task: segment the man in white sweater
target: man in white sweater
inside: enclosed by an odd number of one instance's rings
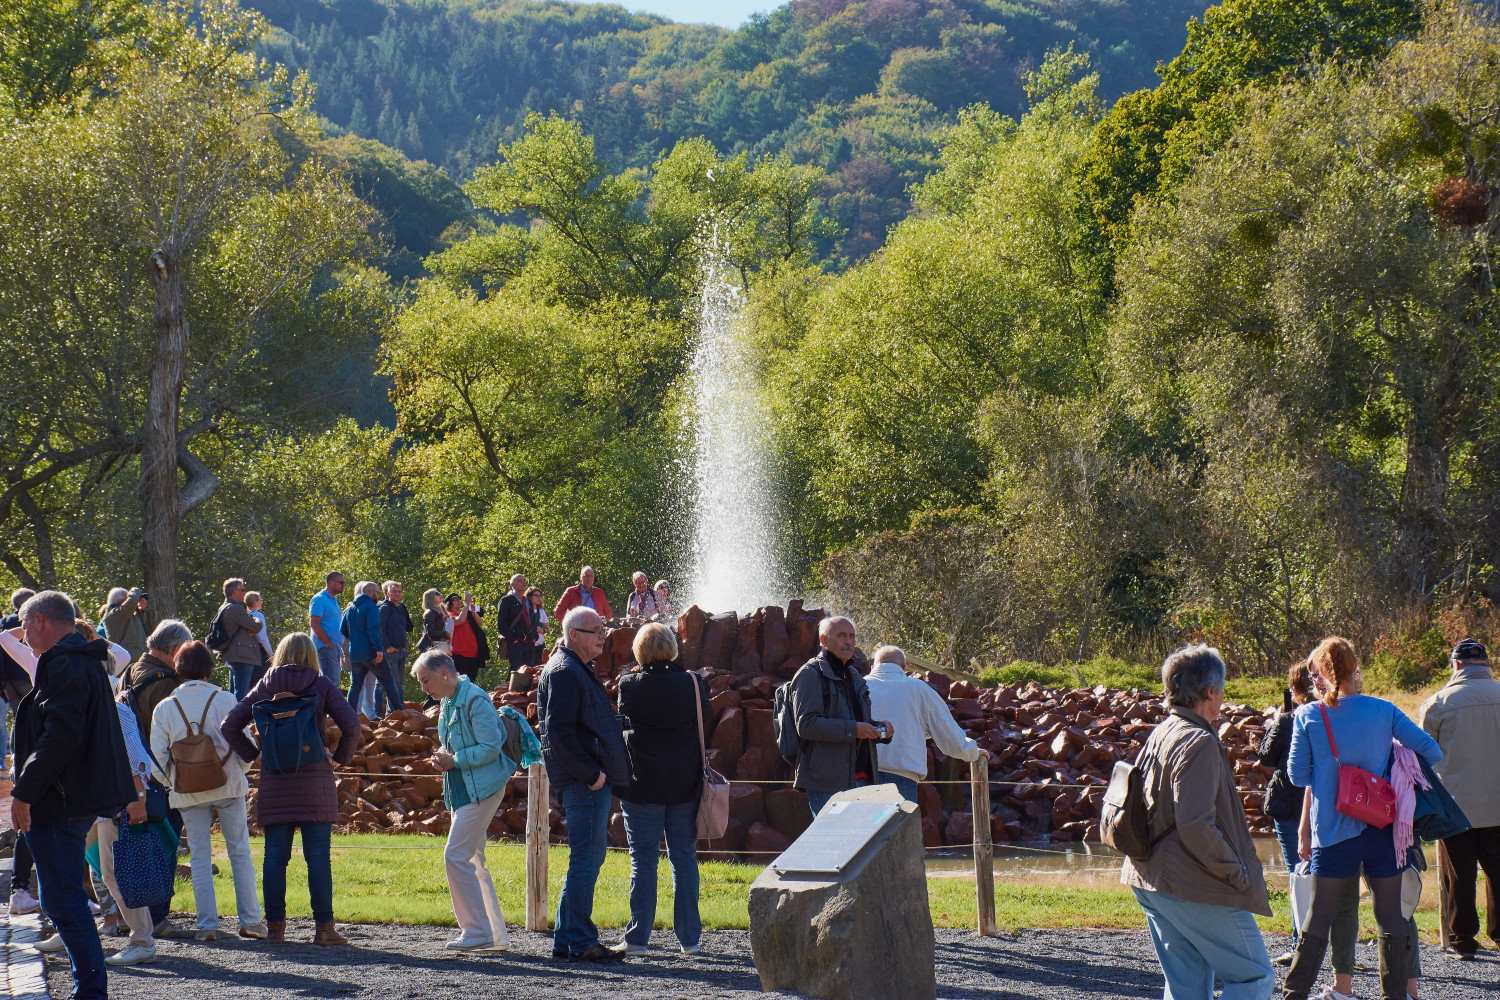
[[[879,782],[895,784],[905,799],[916,803],[918,784],[927,774],[926,742],[930,737],[943,754],[969,761],[977,759],[982,750],[953,719],[943,698],[922,679],[905,674],[905,655],[900,648],[887,645],[875,651],[873,669],[866,679],[870,695],[872,718],[888,720],[893,724],[894,736],[890,744],[882,748],[879,759]]]

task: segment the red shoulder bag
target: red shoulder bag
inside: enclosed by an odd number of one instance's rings
[[[1338,770],[1339,782],[1335,807],[1338,812],[1380,829],[1390,826],[1394,821],[1396,813],[1396,796],[1393,788],[1387,780],[1355,766],[1341,764],[1330,721],[1323,703],[1319,701],[1319,707]]]

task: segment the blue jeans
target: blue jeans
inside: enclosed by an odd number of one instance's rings
[[[696,854],[698,800],[669,805],[621,802],[631,857],[630,918],[623,937],[630,944],[645,945],[649,942],[656,915],[659,848],[664,832],[673,878],[673,929],[682,946],[697,945],[702,931],[699,909],[699,875]]]
[[[254,681],[254,674],[260,664],[253,664],[229,663],[228,667],[231,675],[231,690],[236,700],[243,700],[252,688]]]
[[[84,854],[86,836],[95,821],[85,818],[46,824],[34,823],[25,837],[33,857],[38,879],[41,906],[63,940],[71,964],[74,983],[72,1000],[105,1000],[107,993],[106,969],[100,938],[88,905],[88,897],[83,888],[88,870]]]
[[[311,907],[316,923],[332,923],[334,919],[331,865],[331,822],[273,824],[264,828],[263,892],[265,920],[284,921],[286,913],[286,874],[291,855],[294,830],[300,827],[303,852],[308,871],[308,883]]]
[[[1145,913],[1151,937],[1166,980],[1162,1000],[1214,1000],[1214,975],[1224,982],[1222,1000],[1268,1000],[1276,985],[1276,976],[1252,913],[1234,908],[1189,902],[1168,893],[1132,889]]]
[[[836,792],[808,792],[809,806],[815,819]],[[854,787],[865,787],[872,784],[868,779],[856,779]]]
[[[317,649],[318,660],[322,675],[337,687],[340,683],[342,667],[342,651],[340,647],[331,645],[325,645]]]
[[[1298,839],[1300,818],[1274,819],[1273,822],[1277,839],[1282,851],[1285,865],[1289,872],[1295,868],[1300,861],[1298,846]],[[1292,929],[1292,938],[1295,943],[1300,933],[1294,921]]]
[[[598,931],[592,920],[592,913],[596,881],[606,855],[608,818],[612,795],[608,785],[592,792],[582,782],[573,782],[559,788],[557,795],[566,819],[569,841],[569,864],[557,905],[553,944],[554,951],[565,951],[577,955],[598,943]]]
[[[890,772],[881,771],[878,776],[880,784],[895,784],[898,790],[904,799],[913,803],[918,803],[918,782],[907,777]]]
[[[350,706],[357,706],[368,674],[376,678],[373,710],[377,718],[383,718],[386,713],[383,709],[389,696],[392,709],[404,708],[404,697],[400,684],[400,671],[404,669],[405,651],[398,653],[385,653],[381,662],[359,661],[351,664],[351,683],[348,695]]]

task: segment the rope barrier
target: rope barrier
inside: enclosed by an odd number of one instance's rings
[[[1029,787],[1060,789],[1106,789],[1108,784],[1073,784],[1034,780],[1030,781],[995,780],[989,781],[991,785],[1020,788]],[[431,774],[419,773],[407,774],[344,772],[334,771],[334,778],[352,777],[402,781],[420,777],[433,777],[442,778],[441,774]],[[732,785],[791,785],[795,782],[790,779],[730,779],[728,783]],[[918,785],[969,785],[971,781],[951,779],[919,780]],[[1264,792],[1264,786],[1236,786],[1237,791],[1244,793]],[[512,777],[522,777],[521,771]],[[254,776],[261,772],[249,772]]]

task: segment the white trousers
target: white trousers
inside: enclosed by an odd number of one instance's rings
[[[466,937],[489,937],[497,947],[508,947],[508,932],[485,856],[487,828],[501,805],[505,789],[503,785],[500,790],[488,798],[462,806],[452,813],[450,830],[444,853],[445,867],[455,914],[459,927]]]
[[[148,947],[154,946],[154,925],[148,907],[126,908],[115,875],[113,857],[113,846],[118,838],[118,828],[112,819],[99,819],[94,826],[98,842],[101,877],[117,904],[120,914],[130,931],[129,945]],[[156,838],[154,833],[150,835],[154,842]]]
[[[238,920],[241,927],[262,922],[262,912],[257,892],[256,873],[250,850],[245,797],[235,797],[181,808],[185,834],[191,854],[191,870],[197,920],[196,928],[200,930],[218,930],[219,919],[212,867],[212,815],[217,812],[226,847],[234,883]]]

